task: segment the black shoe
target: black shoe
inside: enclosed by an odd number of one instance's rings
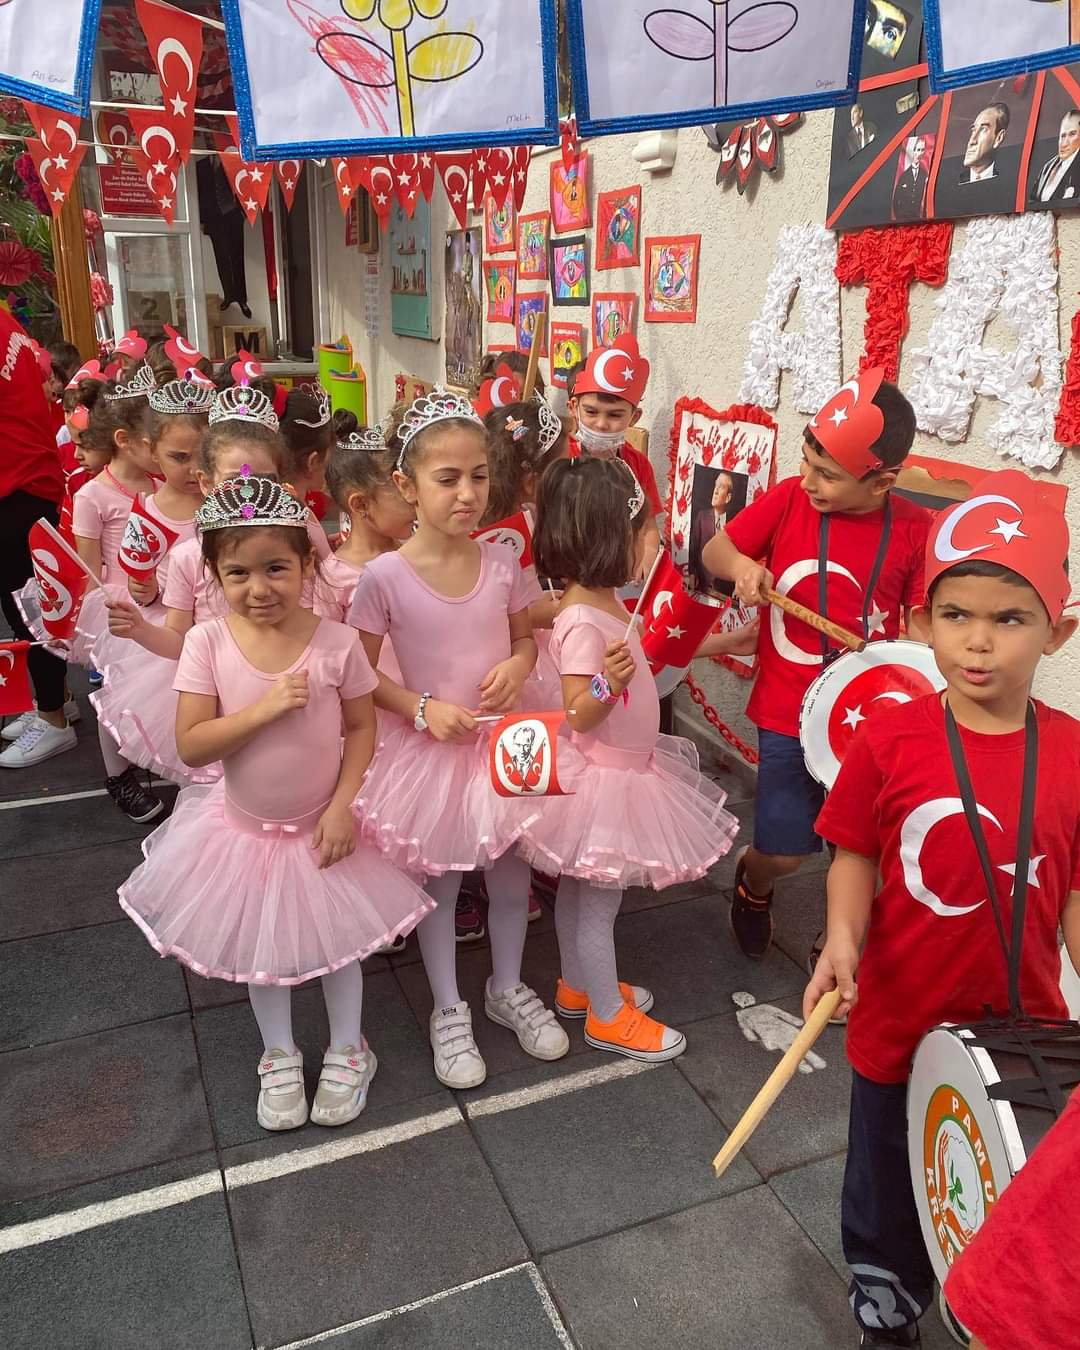
[[[765,958],[772,940],[773,922],[771,913],[772,891],[764,896],[755,895],[746,885],[744,856],[740,855],[737,861],[733,896],[730,917],[732,931],[741,950],[746,956],[759,961]]]
[[[897,1347],[906,1347],[921,1350],[922,1343],[918,1325],[891,1330],[861,1330],[860,1347],[874,1346]]]
[[[121,775],[106,778],[105,786],[110,796],[128,818],[137,823],[144,823],[154,819],[164,811],[164,803],[140,783],[134,766],[129,766]]]

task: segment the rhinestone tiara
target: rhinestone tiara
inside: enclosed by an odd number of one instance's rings
[[[539,393],[535,396],[538,407],[539,425],[539,448],[541,457],[545,456],[557,442],[563,432],[563,422]]]
[[[250,466],[244,465],[239,477],[222,483],[206,498],[196,514],[196,524],[202,532],[241,526],[263,526],[280,525],[307,528],[308,509],[305,503],[293,497],[273,478],[251,475]]]
[[[617,458],[613,462],[619,465],[631,478],[634,488],[634,493],[628,500],[630,519],[634,520],[645,504],[646,496],[636,475],[626,462]]]
[[[149,402],[151,409],[160,414],[202,414],[207,412],[214,401],[215,393],[214,389],[185,379],[176,379],[154,390],[149,396]]]
[[[308,392],[317,404],[317,415],[316,420],[310,420],[299,418],[294,419],[296,424],[302,426],[314,429],[318,429],[326,425],[330,422],[332,414],[331,400],[326,391],[321,386],[317,385],[301,392]]]
[[[153,372],[150,366],[146,364],[141,364],[128,384],[118,384],[111,390],[106,390],[103,397],[108,401],[118,401],[131,398],[146,397],[154,391],[156,386]]]
[[[441,421],[462,419],[471,422],[483,431],[485,425],[467,398],[455,394],[440,385],[436,385],[430,394],[420,396],[410,405],[403,418],[398,431],[400,450],[397,467],[400,472],[408,446],[414,437],[429,426]]]
[[[361,451],[371,453],[381,452],[387,450],[384,422],[380,422],[369,428],[361,428],[344,438],[339,438],[335,445],[344,450]]]
[[[209,425],[213,426],[223,421],[234,420],[260,424],[276,432],[279,428],[279,421],[270,399],[260,391],[245,385],[234,385],[216,395],[209,412]]]

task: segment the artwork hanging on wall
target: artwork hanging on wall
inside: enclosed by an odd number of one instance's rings
[[[489,260],[483,264],[487,304],[487,321],[494,324],[503,323],[512,325],[515,321],[516,264],[513,262]]]
[[[400,205],[394,204],[391,215],[389,242],[392,272],[391,291],[391,315],[393,332],[400,335],[434,340],[438,335],[433,327],[430,288],[431,256],[430,211],[428,202],[421,198],[416,204],[411,220]]]
[[[585,325],[581,324],[556,321],[550,325],[550,370],[551,382],[555,387],[566,388],[568,372],[585,359],[588,350]]]
[[[720,156],[716,176],[716,185],[735,183],[741,196],[760,169],[774,174],[781,165],[782,135],[795,128],[802,120],[804,114],[796,112],[759,117],[748,123],[738,123],[730,129],[730,124],[707,124],[702,128],[709,144]]]
[[[927,50],[931,88],[938,91],[1080,60],[1080,7],[1070,0],[1053,0],[1049,3],[1026,0],[925,0]]]
[[[293,155],[322,156],[515,144],[557,144],[558,138],[555,0],[518,0],[512,5],[456,0],[452,4],[402,0],[325,5],[267,3],[263,0],[222,0],[244,157],[279,160]],[[303,88],[303,99],[282,98],[281,90]]]
[[[539,212],[518,217],[518,276],[523,280],[546,280],[548,276],[548,244],[550,232],[550,216],[548,212]]]
[[[592,315],[592,340],[594,347],[604,347],[612,345],[617,338],[625,333],[634,335],[637,297],[633,292],[618,293],[596,293],[593,298]]]
[[[482,233],[479,227],[469,229],[448,232],[446,236],[444,271],[446,302],[445,334],[446,376],[449,384],[471,388],[478,383],[482,352],[481,260]]]
[[[595,264],[598,271],[640,265],[641,211],[641,188],[637,185],[598,194],[597,202],[597,216]]]
[[[588,245],[584,234],[550,240],[550,270],[552,301],[555,306],[587,306],[589,302]]]
[[[518,295],[516,299],[516,327],[517,351],[527,355],[531,350],[537,316],[547,312],[548,299],[546,294],[538,294]],[[546,339],[540,350],[540,356],[548,354]]]
[[[490,196],[484,196],[484,225],[485,249],[488,254],[511,252],[516,251],[515,222],[515,209],[512,201],[508,198],[502,206],[498,206]]]
[[[769,113],[835,106],[851,100],[856,84],[863,41],[864,0],[834,0],[827,5],[775,0],[716,0],[711,4],[662,4],[654,0],[621,0],[614,22],[610,0],[567,0],[567,27],[579,131],[585,136],[663,126],[696,125]]]
[[[646,265],[644,299],[644,317],[646,322],[691,322],[696,322],[698,281],[701,235],[680,236],[647,238],[645,242]]]
[[[550,194],[551,228],[558,234],[589,227],[593,224],[589,200],[589,153],[582,149],[567,169],[560,156],[553,159],[550,168]]]
[[[0,92],[67,112],[88,114],[92,73],[102,0],[51,0],[47,3],[8,3],[0,4],[0,50],[4,72],[0,76]]]

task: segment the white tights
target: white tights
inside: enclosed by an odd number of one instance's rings
[[[363,978],[360,963],[354,962],[320,978],[330,1027],[330,1048],[340,1052],[349,1046],[359,1047],[362,1042],[362,1014]],[[288,1054],[295,1053],[292,1024],[290,986],[248,984],[249,999],[263,1039],[265,1051],[282,1050]]]
[[[120,755],[117,749],[116,742],[105,727],[99,722],[98,727],[99,742],[106,775],[111,778],[123,774],[129,766],[129,762]]]
[[[521,983],[521,964],[527,927],[530,871],[527,863],[511,850],[484,870],[489,899],[488,920],[492,957],[491,991],[497,995]],[[461,1001],[456,972],[455,907],[462,880],[462,873],[451,872],[439,877],[429,877],[424,887],[437,902],[436,909],[423,919],[415,930],[436,1009],[447,1008]]]
[[[597,886],[565,875],[560,878],[556,897],[555,922],[559,947],[562,977],[572,988],[586,993],[595,1016],[602,1021],[610,1021],[620,1010],[624,999],[619,991],[614,941],[614,923],[622,903],[623,891]]]

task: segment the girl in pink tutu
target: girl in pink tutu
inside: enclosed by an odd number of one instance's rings
[[[660,889],[700,876],[730,847],[739,822],[722,808],[726,795],[699,773],[695,748],[684,739],[659,735],[659,699],[636,631],[627,638],[627,612],[615,593],[633,575],[638,528],[646,519],[640,486],[621,462],[585,458],[553,464],[541,482],[536,551],[539,570],[568,580],[553,628],[551,650],[562,677],[563,702],[572,726],[571,741],[588,763],[573,795],[547,798],[542,812],[527,824],[519,849],[534,865],[560,877],[555,910],[562,972],[556,995],[556,1009],[565,1016],[585,1018],[585,1039],[595,1047],[647,1061],[671,1060],[686,1049],[683,1034],[645,1015],[654,1002],[650,991],[617,981],[613,925],[628,885]]]
[[[268,1130],[296,1128],[309,1118],[300,1050],[294,1045],[290,987],[321,976],[331,1035],[310,1115],[320,1125],[343,1125],[363,1111],[376,1061],[362,1034],[362,958],[401,932],[408,932],[432,907],[431,899],[374,850],[357,845],[353,804],[371,757],[376,724],[370,694],[378,682],[353,631],[300,607],[301,591],[316,565],[306,526],[306,509],[274,480],[244,472],[213,491],[198,512],[204,558],[224,596],[229,614],[189,630],[176,674],[178,750],[192,766],[223,762],[223,781],[183,792],[170,820],[144,842],[145,859],[119,891],[121,905],[161,955],[173,955],[203,976],[245,983],[263,1039],[257,1119]]]
[[[358,803],[368,836],[402,867],[425,874],[438,908],[418,929],[418,941],[435,1003],[429,1027],[436,1077],[449,1087],[464,1088],[481,1084],[487,1072],[474,1040],[469,1005],[460,998],[455,963],[454,910],[463,871],[486,870],[493,972],[485,987],[487,1017],[515,1032],[525,1052],[549,1061],[566,1055],[570,1043],[550,1012],[520,978],[527,919],[529,869],[512,847],[537,807],[497,796],[490,785],[486,728],[479,720],[514,708],[536,659],[525,580],[512,549],[471,539],[485,510],[489,488],[484,426],[468,402],[439,389],[411,405],[398,432],[401,448],[394,477],[403,496],[417,508],[418,529],[400,549],[371,559],[359,579],[350,614],[372,665],[377,665],[384,639],[389,636],[402,671],[400,684],[381,674],[375,697],[377,705],[405,719],[403,728],[386,730]]]
[[[334,441],[330,399],[323,389],[317,386],[313,388],[296,388],[288,392],[280,413],[280,429],[285,448],[285,481],[291,493],[301,501],[320,499],[326,486],[325,474],[329,453]],[[330,542],[313,512],[309,521],[309,532],[320,563],[329,558],[332,552]]]

